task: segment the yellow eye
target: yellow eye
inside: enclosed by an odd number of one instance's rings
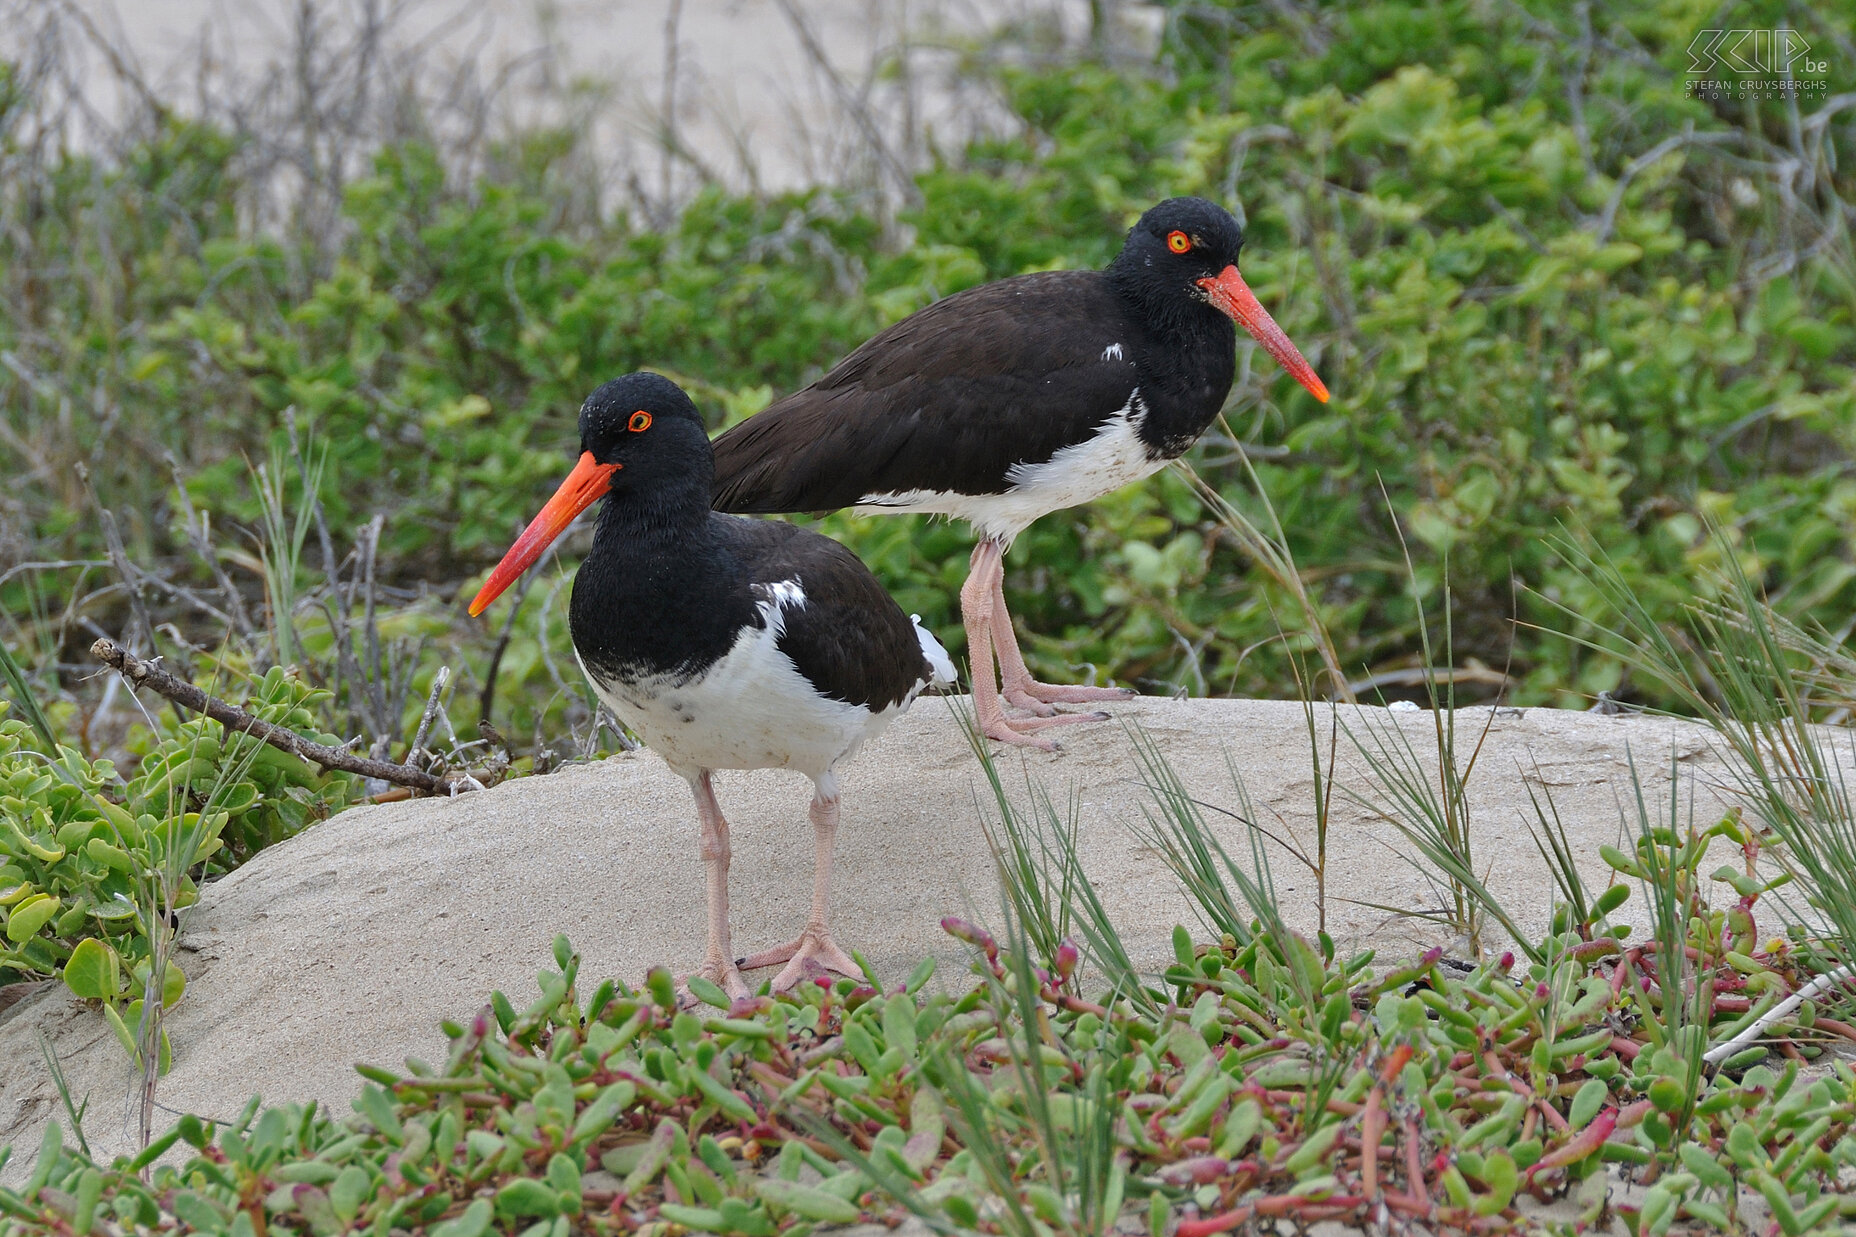
[[[1170,250],[1177,254],[1183,254],[1191,250],[1192,242],[1184,232],[1175,230],[1168,234],[1167,243]]]
[[[642,410],[638,410],[632,414],[627,425],[631,432],[642,432],[651,426],[653,419],[649,412]]]

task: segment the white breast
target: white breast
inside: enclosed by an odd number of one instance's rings
[[[777,646],[785,625],[785,613],[807,604],[798,579],[762,587],[764,626],[745,628],[727,653],[695,677],[662,674],[608,681],[581,667],[603,703],[676,771],[687,778],[704,769],[792,768],[818,780],[865,741],[878,735],[914,698],[878,711],[822,696]]]
[[[1137,387],[1127,405],[1113,413],[1087,441],[1062,448],[1046,461],[1016,463],[1006,472],[1007,489],[1000,494],[970,495],[928,490],[868,494],[853,509],[859,513],[927,512],[968,520],[979,535],[1009,542],[1042,515],[1096,499],[1158,471],[1167,461],[1153,458],[1138,431],[1148,412]]]

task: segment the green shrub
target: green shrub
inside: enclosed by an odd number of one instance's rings
[[[169,932],[169,916],[194,904],[199,881],[226,871],[344,803],[348,777],[325,775],[314,766],[253,739],[227,735],[219,723],[199,718],[177,722],[165,714],[158,733],[143,732],[138,773],[125,783],[108,760],[86,761],[72,747],[48,754],[26,723],[6,717],[0,700],[0,898],[5,938],[0,943],[0,982],[60,975],[76,994],[129,1008],[130,1020],[150,967],[153,932]],[[335,736],[316,733],[313,711],[326,704],[327,695],[275,667],[252,685],[245,707],[263,720],[291,727],[322,742],[338,742]],[[164,983],[176,998],[184,978],[172,964]]]
[[[55,766],[26,723],[6,716],[7,702],[0,700],[0,906],[5,908],[5,942],[0,954],[0,976],[56,975],[71,954],[72,941],[126,932],[135,912],[128,876],[130,861],[114,843],[118,837],[145,840],[136,818],[104,795],[121,787],[110,761],[86,762],[68,748],[61,752],[63,767]],[[88,849],[94,835],[97,850]]]
[[[883,324],[958,288],[1032,268],[1102,264],[1137,211],[1168,193],[1205,193],[1246,210],[1246,276],[1336,393],[1319,406],[1246,346],[1230,426],[1248,444],[1349,673],[1406,666],[1423,655],[1393,522],[1414,536],[1431,596],[1448,556],[1458,654],[1514,670],[1516,700],[1573,704],[1602,689],[1667,700],[1614,657],[1535,630],[1551,611],[1517,582],[1599,624],[1607,612],[1541,536],[1559,523],[1582,528],[1619,559],[1658,618],[1673,617],[1713,558],[1704,519],[1724,524],[1782,613],[1839,630],[1856,600],[1856,486],[1848,476],[1856,413],[1856,261],[1843,223],[1856,192],[1851,127],[1812,111],[1849,84],[1845,58],[1801,101],[1713,100],[1690,91],[1687,48],[1703,19],[1682,6],[1595,5],[1587,32],[1563,6],[1400,2],[1267,9],[1218,1],[1171,8],[1157,65],[998,56],[974,62],[1011,117],[1000,133],[945,152],[916,178],[919,200],[893,222],[850,187],[756,198],[706,187],[665,227],[567,205],[576,133],[515,134],[489,171],[465,180],[448,152],[409,141],[377,152],[371,174],[349,185],[339,233],[255,235],[237,224],[240,193],[265,194],[234,138],[169,115],[120,157],[24,152],[16,138],[35,104],[23,85],[0,93],[0,148],[22,171],[1,189],[0,320],[0,405],[22,434],[0,442],[0,462],[21,476],[22,537],[44,559],[85,557],[98,534],[61,479],[87,459],[104,501],[121,509],[132,556],[181,571],[166,479],[145,462],[173,450],[194,500],[229,525],[259,515],[243,460],[267,458],[292,407],[332,448],[322,497],[338,534],[384,512],[383,578],[464,593],[557,479],[584,392],[617,371],[656,366],[687,383],[719,426],[808,379]],[[1275,628],[1286,601],[1183,484],[1161,479],[1039,523],[1014,548],[1009,585],[1035,661],[1057,678],[1087,667],[1160,690],[1284,694],[1293,677]],[[834,518],[828,527],[873,562],[885,582],[958,649],[954,594],[967,534],[923,521]],[[501,688],[518,732],[559,727],[559,687],[535,656]],[[0,585],[9,612],[57,614],[75,578],[57,572]],[[1261,510],[1223,440],[1192,456],[1203,477],[1245,512]],[[1851,17],[1818,6],[1810,39],[1849,44]],[[1771,0],[1742,9],[1747,24],[1786,25],[1791,11]],[[482,628],[459,625],[457,637],[482,669]],[[70,403],[122,409],[120,418],[69,418]]]

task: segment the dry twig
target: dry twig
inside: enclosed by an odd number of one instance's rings
[[[360,757],[346,751],[315,742],[217,698],[119,647],[109,639],[99,639],[91,646],[92,655],[123,674],[134,687],[146,687],[180,705],[211,718],[231,731],[249,735],[326,769],[336,769],[438,795],[452,795],[479,785],[468,777],[443,778],[424,771],[388,761]]]

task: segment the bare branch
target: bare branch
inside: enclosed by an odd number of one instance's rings
[[[108,556],[122,580],[128,596],[134,625],[147,640],[150,652],[156,651],[154,625],[148,613],[143,594],[141,576],[135,570],[125,550],[112,512],[104,506],[91,483],[88,470],[81,461],[75,467],[81,483],[97,512],[104,535]]]
[[[442,698],[450,676],[449,666],[440,666],[434,676],[428,699],[407,755],[407,761],[419,759],[424,752],[434,719],[440,713]]]
[[[799,7],[791,0],[776,0],[813,68],[830,89],[839,105],[860,131],[874,156],[890,175],[904,200],[912,205],[919,203],[920,194],[909,171],[891,148],[867,102],[860,98],[833,65],[818,36]]]
[[[315,742],[286,728],[269,723],[243,709],[212,696],[196,686],[178,678],[151,662],[142,660],[107,639],[98,639],[90,649],[95,658],[118,671],[135,687],[153,690],[176,704],[217,721],[229,731],[248,735],[326,769],[335,769],[437,795],[452,795],[479,785],[469,777],[441,778],[425,771],[386,761],[359,757],[346,751]]]
[[[1690,125],[1681,133],[1665,139],[1629,162],[1620,174],[1610,197],[1595,223],[1595,233],[1600,243],[1607,241],[1612,232],[1627,189],[1637,176],[1671,153],[1693,144],[1713,144],[1737,141],[1739,136],[1735,131],[1695,133]]]

